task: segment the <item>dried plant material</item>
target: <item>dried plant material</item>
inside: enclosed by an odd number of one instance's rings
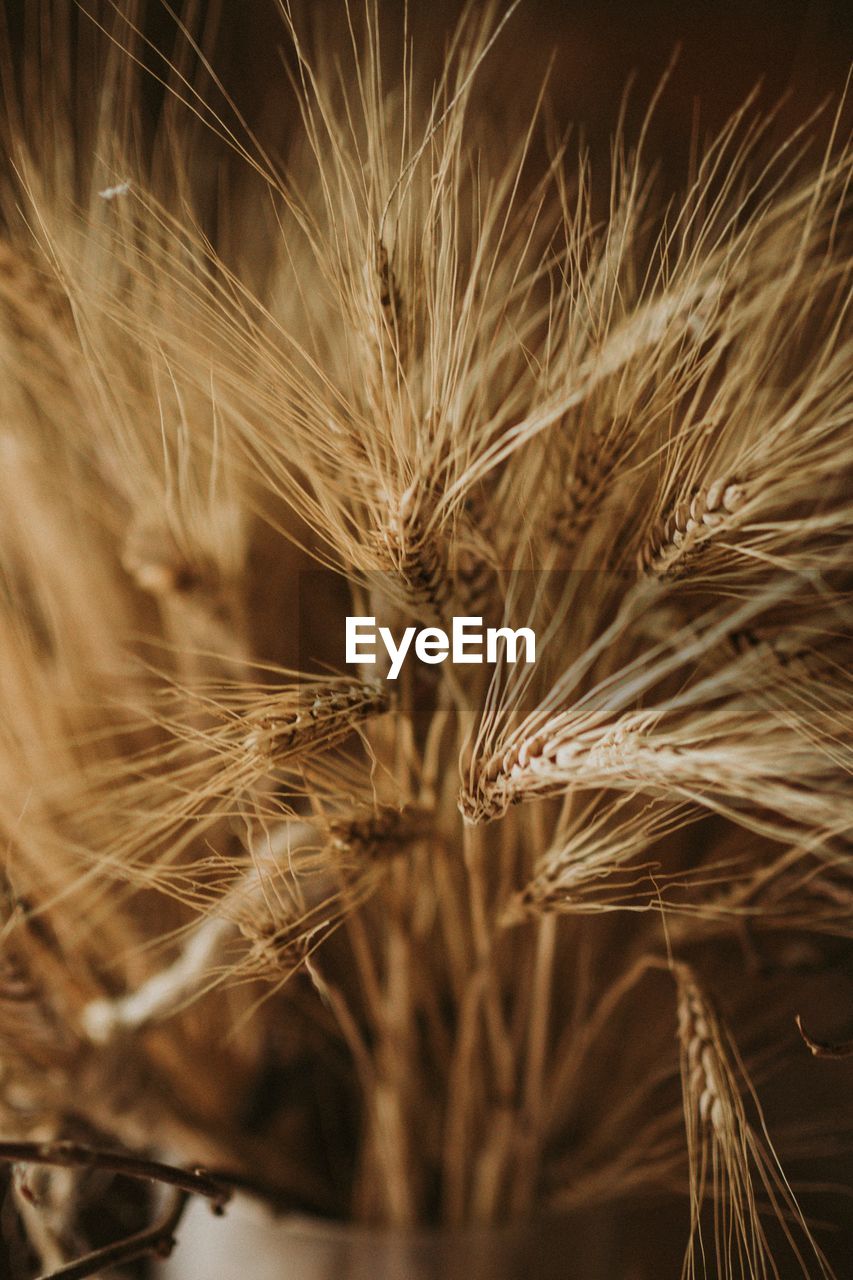
[[[747,487],[736,482],[723,482],[718,480],[694,494],[689,503],[681,504],[653,537],[651,544],[644,547],[641,553],[641,567],[662,575],[670,575],[678,571],[679,564],[688,558],[692,549],[699,547],[712,530],[728,531],[735,527],[734,517],[746,502],[748,494]]]
[[[834,1043],[815,1040],[804,1029],[801,1017],[797,1015],[796,1023],[801,1036],[814,1057],[839,1059],[853,1056],[853,1041]]]
[[[761,1187],[777,1214],[790,1217],[815,1255],[819,1273],[828,1274],[826,1265],[798,1208],[773,1150],[760,1130],[756,1131],[748,1121],[737,1072],[718,1021],[687,966],[676,966],[674,973],[678,991],[678,1025],[691,1186],[691,1211],[693,1231],[684,1266],[684,1275],[695,1274],[705,1254],[700,1216],[706,1195],[714,1205],[714,1230],[716,1253],[723,1274],[733,1275],[745,1265],[756,1275],[773,1274],[776,1263],[760,1219],[757,1194]]]
[[[849,210],[853,157],[837,120],[814,119],[774,150],[769,116],[752,99],[701,148],[680,192],[661,191],[653,159],[623,126],[609,164],[542,135],[538,97],[523,128],[494,128],[481,77],[518,5],[468,5],[434,77],[417,43],[396,48],[381,6],[371,0],[335,32],[281,4],[294,116],[288,147],[267,148],[243,120],[186,27],[151,138],[137,134],[144,29],[118,4],[103,33],[103,95],[66,121],[70,67],[37,65],[52,95],[55,138],[25,112],[8,114],[0,196],[0,830],[4,854],[0,960],[0,1113],[19,1159],[75,1163],[58,1141],[87,1132],[124,1152],[101,1176],[171,1164],[220,1168],[279,1204],[364,1224],[496,1227],[550,1211],[625,1215],[650,1194],[672,1201],[684,1227],[684,1276],[830,1277],[832,1202],[821,1186],[838,1176],[824,1137],[849,1127],[848,1090],[820,1099],[811,1056],[847,1057],[849,1046],[793,1036],[793,1011],[835,1007],[853,933],[853,699],[850,572],[853,357]],[[34,1175],[15,1175],[16,1219],[56,1274],[81,1275],[167,1249],[179,1234],[178,1205],[143,1236],[90,1253],[78,1176],[49,1171],[42,1206],[26,1197]],[[409,639],[393,648],[349,654],[350,622]],[[486,663],[447,644],[459,621],[486,631]]]
[[[99,1274],[107,1266],[129,1263],[146,1257],[167,1258],[176,1244],[175,1233],[188,1197],[192,1194],[208,1197],[214,1213],[221,1214],[231,1194],[231,1187],[200,1170],[182,1170],[158,1162],[138,1159],[119,1153],[88,1148],[69,1142],[46,1143],[4,1142],[0,1144],[0,1161],[11,1161],[17,1164],[46,1166],[53,1169],[95,1169],[175,1188],[169,1209],[152,1227],[120,1241],[95,1250],[73,1263],[54,1266],[44,1280],[79,1280]]]

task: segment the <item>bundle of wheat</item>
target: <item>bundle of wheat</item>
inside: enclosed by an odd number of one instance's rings
[[[380,0],[369,0],[330,45],[281,5],[299,124],[280,163],[243,122],[203,56],[174,61],[154,143],[140,137],[134,67],[145,51],[133,4],[115,6],[89,128],[62,109],[74,77],[53,66],[52,135],[8,99],[0,277],[0,823],[4,848],[0,1052],[5,1159],[40,1164],[43,1183],[13,1179],[20,1275],[35,1252],[47,1269],[87,1247],[87,1205],[115,1174],[177,1184],[166,1221],[77,1265],[80,1276],[168,1248],[188,1193],[223,1202],[229,1185],[338,1219],[387,1224],[491,1225],[658,1196],[684,1199],[684,1275],[828,1276],[833,1266],[783,1170],[792,1159],[804,1191],[835,1176],[836,1139],[852,1118],[793,1023],[842,1039],[851,993],[841,974],[853,908],[850,593],[853,342],[850,329],[850,149],[842,140],[843,103],[816,155],[817,122],[768,151],[765,117],[749,102],[706,147],[678,201],[660,201],[640,143],[614,147],[604,210],[586,158],[561,142],[535,173],[541,99],[520,135],[496,131],[478,108],[478,77],[519,6],[469,5],[431,86],[411,45],[383,42]],[[342,659],[346,617],[451,631],[459,615],[536,635],[535,661],[354,668]],[[199,120],[251,173],[217,220],[198,172]]]

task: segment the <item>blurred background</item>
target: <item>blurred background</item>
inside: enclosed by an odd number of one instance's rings
[[[594,153],[612,137],[625,87],[634,81],[626,113],[630,134],[639,123],[654,90],[676,50],[679,55],[649,132],[649,151],[675,173],[689,154],[692,137],[714,131],[758,84],[764,105],[782,103],[778,128],[783,131],[844,87],[853,59],[853,5],[843,0],[695,0],[688,4],[662,0],[522,0],[485,71],[502,118],[516,101],[522,114],[553,54],[549,95],[557,124],[581,126]],[[181,46],[177,18],[199,37],[223,83],[249,124],[268,142],[280,141],[289,116],[284,65],[288,59],[279,0],[174,0],[174,5],[150,0],[5,0],[7,38],[18,69],[25,48],[51,42],[53,55],[61,56],[63,32],[92,48],[98,44],[91,17],[109,25],[116,10],[136,22],[155,47],[168,53]],[[402,32],[404,15],[422,56],[429,45],[438,64],[444,40],[464,6],[463,0],[381,0],[381,10],[390,40]],[[344,0],[294,0],[293,12],[309,14],[320,33],[338,27],[344,20]],[[152,78],[144,91],[148,110],[155,115],[162,90]],[[150,52],[149,69],[163,71],[162,62]],[[510,0],[495,0],[494,9],[505,12]],[[193,70],[185,49],[182,66]],[[92,95],[84,77],[80,91]],[[485,7],[485,0],[474,0],[473,9]]]

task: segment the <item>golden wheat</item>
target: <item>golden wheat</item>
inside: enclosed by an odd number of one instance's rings
[[[299,119],[286,165],[273,158],[219,92],[175,68],[148,164],[114,102],[133,102],[143,35],[119,4],[104,42],[104,102],[87,125],[58,121],[53,142],[9,114],[0,254],[0,827],[4,843],[0,1058],[4,1132],[17,1143],[88,1135],[262,1185],[270,1198],[339,1217],[392,1225],[487,1223],[686,1194],[684,1277],[831,1273],[779,1162],[834,1123],[820,1112],[764,1117],[728,1023],[753,1047],[758,1066],[816,1071],[776,988],[731,969],[733,947],[762,945],[799,999],[816,999],[850,930],[853,706],[849,645],[853,350],[848,212],[852,162],[838,122],[816,155],[814,122],[774,151],[752,100],[710,141],[677,203],[659,200],[641,146],[614,149],[607,206],[600,209],[587,158],[558,145],[535,173],[539,105],[520,136],[499,137],[481,108],[477,75],[517,6],[469,6],[432,87],[412,54],[383,47],[379,6],[370,1],[330,49],[282,3]],[[404,669],[398,682],[341,667],[346,612],[430,625],[463,613],[537,631],[536,664]],[[18,1187],[18,1212],[45,1269],[59,1268],[79,1227],[74,1176],[61,1171],[35,1208]],[[244,169],[228,224],[255,228],[243,253],[214,233],[194,149],[221,145]],[[792,929],[816,958],[808,984],[782,954]],[[138,1247],[158,1250],[178,1227],[180,1207]]]

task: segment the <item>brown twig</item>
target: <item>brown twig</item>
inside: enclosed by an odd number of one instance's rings
[[[42,1276],[39,1280],[81,1280],[99,1274],[105,1267],[125,1264],[145,1257],[168,1258],[176,1243],[175,1233],[189,1196],[187,1190],[179,1189],[174,1194],[172,1203],[167,1213],[150,1227],[130,1237],[98,1249],[69,1264]]]
[[[232,1193],[231,1187],[199,1168],[185,1169],[116,1152],[94,1148],[68,1141],[43,1143],[23,1142],[0,1142],[0,1162],[36,1164],[70,1168],[97,1169],[138,1180],[158,1183],[174,1188],[173,1201],[167,1213],[152,1226],[134,1235],[102,1247],[67,1265],[44,1276],[40,1280],[80,1280],[97,1274],[107,1267],[126,1263],[148,1256],[167,1258],[176,1243],[174,1233],[190,1194],[197,1194],[210,1199],[214,1213],[221,1214]]]
[[[797,1027],[804,1042],[815,1057],[838,1059],[853,1057],[853,1040],[849,1040],[835,1044],[834,1043],[818,1041],[812,1038],[804,1029],[801,1016],[797,1014],[795,1019]]]
[[[231,1194],[231,1188],[199,1168],[184,1169],[154,1161],[65,1141],[46,1143],[0,1141],[0,1162],[39,1164],[57,1167],[98,1169],[135,1179],[173,1186],[184,1193],[204,1196],[213,1202],[214,1211],[221,1213]]]

